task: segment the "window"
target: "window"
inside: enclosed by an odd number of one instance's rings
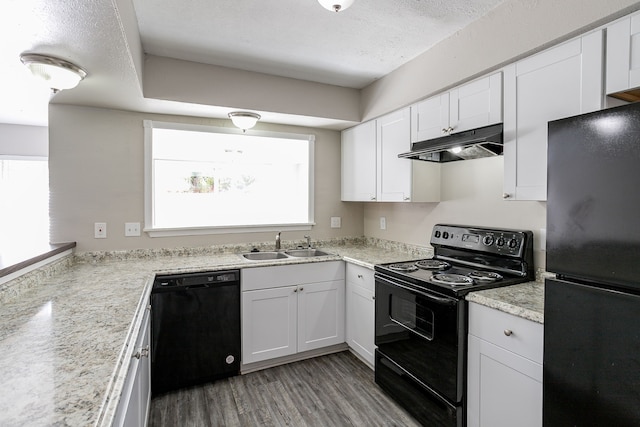
[[[146,189],[145,212],[145,230],[152,236],[219,233],[241,231],[263,231],[275,229],[309,229],[313,223],[313,160],[314,136],[252,131],[245,133],[235,129],[145,121],[145,181]]]
[[[16,250],[16,246],[23,243],[27,245],[36,242],[49,242],[49,190],[48,163],[46,158],[12,156],[14,157],[3,156],[0,160],[0,249],[9,249]]]

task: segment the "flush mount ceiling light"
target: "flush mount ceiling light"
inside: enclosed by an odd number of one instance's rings
[[[82,80],[87,76],[86,71],[72,63],[62,59],[45,55],[28,53],[30,54],[22,54],[20,58],[22,62],[30,71],[34,76],[42,81],[50,87],[54,93],[61,90],[74,88]]]
[[[242,111],[229,112],[228,116],[232,121],[235,126],[245,131],[254,127],[261,116],[257,113]]]
[[[317,0],[325,9],[335,12],[339,12],[345,10],[353,4],[355,0]]]

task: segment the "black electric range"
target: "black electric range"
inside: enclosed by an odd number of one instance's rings
[[[468,320],[468,304],[463,298],[468,292],[511,285],[534,280],[533,255],[533,234],[529,231],[492,229],[480,227],[438,224],[433,229],[430,242],[434,249],[433,258],[375,265],[375,382],[424,425],[446,427],[464,427],[466,415],[466,359]]]

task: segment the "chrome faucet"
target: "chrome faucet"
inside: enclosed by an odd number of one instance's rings
[[[278,232],[276,236],[275,243],[275,250],[277,251],[281,250],[281,232]]]
[[[307,247],[309,250],[312,246],[311,245],[311,239],[309,235],[305,235],[304,237],[307,241]]]

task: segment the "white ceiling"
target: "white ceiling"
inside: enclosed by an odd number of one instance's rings
[[[0,78],[6,83],[0,98],[0,123],[46,125],[49,90],[36,86],[18,59],[21,52],[47,53],[67,59],[85,68],[90,75],[76,88],[53,96],[52,102],[179,114],[206,115],[203,106],[162,102],[143,98],[123,23],[129,18],[137,20],[144,53],[353,88],[361,88],[394,70],[493,9],[504,0],[356,0],[353,6],[337,14],[322,8],[316,0],[110,0],[5,0],[0,10]]]

